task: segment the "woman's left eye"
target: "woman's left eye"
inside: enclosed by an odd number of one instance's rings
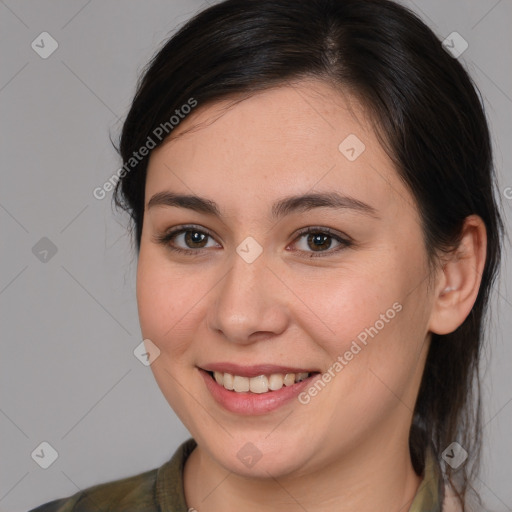
[[[307,256],[309,257],[325,256],[339,251],[352,245],[352,241],[349,239],[333,233],[329,228],[307,228],[306,230],[302,231],[296,239],[303,247],[299,247],[299,251],[311,253]],[[333,250],[328,250],[332,248],[333,240],[337,244]]]
[[[288,247],[293,244],[299,247],[292,252],[310,253],[306,257],[327,256],[350,246],[354,243],[349,238],[345,238],[333,232],[328,228],[310,228],[303,229],[297,236],[294,241]],[[183,226],[155,237],[156,242],[160,243],[172,250],[176,252],[191,255],[197,255],[201,253],[203,248],[222,247],[215,242],[211,234],[194,226]],[[333,242],[336,244],[332,250]]]

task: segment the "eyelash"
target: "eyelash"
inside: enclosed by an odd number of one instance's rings
[[[170,243],[177,235],[191,231],[198,232],[212,238],[214,238],[209,232],[201,229],[194,225],[184,225],[155,236],[155,241],[176,253],[194,256],[200,256],[202,252],[206,248],[194,249],[185,249],[171,245]],[[350,238],[344,238],[334,233],[330,228],[320,227],[308,227],[299,231],[294,241],[299,240],[302,236],[310,234],[318,234],[327,235],[341,244],[335,250],[320,251],[316,252],[314,251],[310,252],[309,258],[323,257],[328,256],[350,247],[354,244]],[[310,251],[302,251],[307,253]]]

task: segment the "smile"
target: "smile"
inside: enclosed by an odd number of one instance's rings
[[[291,386],[306,379],[311,375],[307,372],[296,373],[276,373],[268,375],[261,375],[249,378],[247,377],[225,373],[214,371],[216,372],[209,372],[220,386],[223,386],[226,390],[233,391],[238,393],[247,392],[258,394],[266,393],[272,391],[276,391],[280,389],[284,386]]]
[[[205,384],[207,392],[217,406],[221,406],[224,410],[241,415],[260,415],[269,413],[287,404],[298,402],[298,395],[307,387],[313,384],[314,380],[322,376],[318,371],[289,373],[263,373],[250,376],[233,373],[197,368]]]

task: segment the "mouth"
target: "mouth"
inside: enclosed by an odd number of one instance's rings
[[[204,364],[196,367],[201,377],[211,398],[226,411],[242,415],[259,415],[269,413],[287,404],[291,405],[296,402],[302,403],[298,398],[303,390],[310,386],[315,385],[315,381],[322,377],[319,368],[286,366],[267,363],[247,365],[238,364],[228,361]]]
[[[275,373],[263,374],[251,377],[243,376],[225,372],[204,370],[217,384],[227,390],[235,393],[256,394],[272,393],[280,390],[284,387],[290,387],[297,383],[310,379],[320,373],[316,371],[309,372],[281,373]]]
[[[282,373],[276,372],[284,367],[269,366],[241,367],[234,368],[232,364],[229,369],[235,369],[239,374],[224,371],[228,365],[218,364],[216,369],[211,368],[205,369],[197,367],[207,391],[214,402],[225,410],[238,415],[252,416],[268,414],[288,404],[295,404],[299,402],[298,398],[305,388],[314,385],[316,380],[322,376],[319,371],[302,371]],[[271,373],[262,373],[263,367]],[[239,373],[246,373],[240,376]]]

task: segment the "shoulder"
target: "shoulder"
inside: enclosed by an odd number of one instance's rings
[[[186,460],[196,446],[194,438],[189,438],[178,447],[171,459],[159,467],[133,476],[92,486],[66,498],[55,500],[42,505],[28,512],[89,512],[93,511],[110,512],[124,512],[138,510],[142,510],[146,512],[158,512],[162,510],[186,510],[183,482],[183,469]]]
[[[136,507],[149,512],[158,510],[155,485],[158,468],[137,475],[113,481],[92,486],[71,496],[49,502],[28,512],[84,512],[92,510],[125,510],[126,506]]]

